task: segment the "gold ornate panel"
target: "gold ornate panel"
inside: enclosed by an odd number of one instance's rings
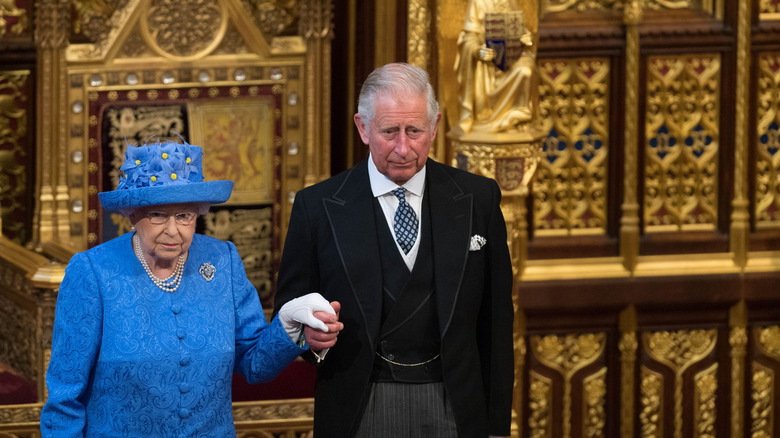
[[[551,436],[552,426],[551,421],[554,414],[561,415],[553,421],[561,423],[561,437],[572,438],[573,417],[582,418],[580,427],[592,434],[587,436],[603,436],[605,421],[605,407],[607,392],[606,382],[607,368],[601,367],[593,371],[580,372],[590,365],[603,359],[606,343],[606,333],[595,333],[537,336],[530,336],[530,351],[534,360],[542,366],[538,372],[532,369],[529,382],[531,391],[528,396],[530,412],[529,425],[531,429],[531,436]],[[573,397],[573,390],[575,386],[582,388],[580,398]],[[558,378],[544,377],[540,372],[557,374]],[[560,411],[548,411],[557,403],[561,403]],[[552,394],[559,394],[560,401],[555,401]]]
[[[754,213],[756,227],[760,229],[780,229],[780,185],[776,184],[780,177],[780,110],[780,94],[780,52],[765,52],[758,55],[757,59],[758,81],[758,95],[756,137],[757,141],[755,145],[756,157],[755,195],[755,209]]]
[[[774,420],[777,407],[777,377],[780,370],[780,326],[776,325],[761,327],[753,327],[752,332],[752,339],[757,350],[751,365],[752,377],[750,384],[750,428],[752,432],[752,438],[763,438],[774,437],[779,432]]]
[[[773,0],[759,0],[758,5],[758,9],[760,20],[765,21],[769,21],[780,20],[780,3]]]
[[[668,420],[673,426],[674,437],[681,438],[686,421],[691,421],[697,431],[695,436],[707,436],[713,430],[716,417],[715,400],[717,385],[716,372],[718,363],[712,363],[703,371],[698,372],[692,377],[685,372],[695,365],[713,361],[712,355],[717,343],[717,330],[686,330],[646,332],[642,334],[643,350],[652,361],[642,366],[640,429],[645,437],[663,435],[665,424]],[[695,389],[689,401],[693,406],[693,418],[684,416],[685,403],[683,387],[686,379],[691,379]],[[673,394],[667,394],[664,390],[665,373],[661,370],[666,370],[673,375]],[[668,400],[672,403],[673,419],[663,419],[664,407]]]
[[[31,153],[32,147],[28,131],[28,122],[30,115],[28,110],[30,90],[34,83],[30,70],[18,70],[16,71],[0,71],[0,206],[1,212],[0,221],[2,234],[23,245],[30,238],[27,217],[30,207],[27,202],[29,198],[28,189],[31,185],[28,178],[32,176],[27,170],[33,166]]]
[[[714,230],[717,224],[718,204],[718,171],[721,67],[719,54],[699,54],[695,55],[661,56],[649,57],[647,63],[647,94],[645,134],[644,219],[646,232],[662,232],[692,230]]]
[[[623,1],[619,0],[542,0],[541,7],[542,14],[558,12],[571,11],[581,12],[588,11],[619,11],[623,9]]]
[[[32,0],[17,0],[15,1],[5,1],[0,3],[0,40],[10,41],[23,39],[31,37],[33,30],[31,25],[33,4]]]
[[[539,75],[540,117],[543,129],[548,135],[543,141],[542,157],[537,169],[533,191],[534,204],[533,223],[535,236],[597,234],[605,234],[607,222],[607,160],[609,148],[609,131],[610,61],[605,58],[589,59],[545,59],[539,61]]]

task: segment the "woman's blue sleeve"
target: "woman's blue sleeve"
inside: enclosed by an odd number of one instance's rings
[[[71,259],[59,289],[53,330],[51,358],[47,372],[46,380],[48,391],[48,399],[41,412],[41,429],[42,437],[82,437],[86,419],[86,394],[91,373],[97,359],[102,333],[102,319],[103,313],[98,283],[89,258],[83,253],[79,253]]]
[[[244,265],[235,247],[232,242],[227,242],[230,249],[232,279],[231,283],[234,295],[235,317],[236,326],[235,331],[236,352],[235,369],[239,372],[251,383],[270,381],[280,373],[287,365],[308,348],[299,346],[291,340],[278,318],[274,318],[270,326],[266,321],[257,291],[246,276]]]

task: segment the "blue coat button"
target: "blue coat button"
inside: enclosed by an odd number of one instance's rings
[[[190,414],[190,411],[186,408],[182,408],[179,410],[179,414],[180,418],[188,418]]]
[[[177,303],[176,303],[171,306],[171,309],[174,314],[179,314],[181,310],[181,305]]]
[[[185,329],[179,329],[178,328],[177,335],[179,339],[184,339],[186,336],[186,332],[183,330]]]
[[[180,360],[180,365],[183,366],[188,366],[190,363],[190,358],[188,357],[182,357]]]
[[[190,391],[190,385],[187,383],[181,383],[180,386],[180,392],[184,394]]]

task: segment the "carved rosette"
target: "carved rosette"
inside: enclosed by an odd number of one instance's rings
[[[225,6],[220,3],[207,0],[153,0],[145,16],[141,21],[141,28],[146,40],[152,42],[153,49],[161,55],[175,59],[196,57],[207,54],[217,47],[226,31],[228,22],[228,14]]]

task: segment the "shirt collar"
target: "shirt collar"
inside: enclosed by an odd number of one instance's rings
[[[371,188],[374,197],[378,197],[387,194],[399,186],[384,175],[380,173],[373,161],[369,153],[368,164],[368,171]],[[414,175],[411,179],[401,186],[405,188],[414,195],[422,196],[424,190],[426,171],[426,166],[422,166],[424,167]]]

